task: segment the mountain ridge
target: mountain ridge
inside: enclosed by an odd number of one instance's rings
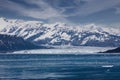
[[[101,52],[104,53],[120,53],[120,47],[113,49],[105,51],[106,52]]]
[[[23,38],[15,36],[7,35],[0,34],[0,52],[3,53],[16,51],[23,50],[36,49],[37,49],[48,48],[43,46],[38,46],[30,42],[24,40]]]
[[[5,19],[5,20],[1,18],[0,20],[0,24],[4,23],[6,25],[0,25],[4,27],[5,28],[1,29],[0,34],[16,35],[17,36],[24,38],[24,39],[37,44],[40,45],[64,45],[81,46],[96,46],[105,47],[109,46],[116,47],[120,46],[120,31],[118,29],[110,28],[105,28],[98,26],[94,24],[90,24],[82,26],[71,26],[67,24],[63,23],[46,24],[42,22],[36,21],[31,21],[17,20],[13,20]]]

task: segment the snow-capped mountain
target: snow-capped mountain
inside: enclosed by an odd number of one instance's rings
[[[16,20],[1,18],[0,19],[0,23],[1,29],[0,34],[3,34],[14,35],[22,37],[27,40],[38,44],[39,45],[64,45],[81,46],[116,46],[114,47],[120,46],[120,30],[118,29],[104,27],[98,26],[94,24],[91,24],[79,26],[71,26],[64,23],[63,23],[45,24],[45,23],[37,21],[32,21]]]
[[[8,35],[6,35],[0,34],[0,54],[2,51],[2,53],[15,51],[24,50],[37,49],[39,49],[48,48],[43,46],[38,46],[28,41],[25,41],[23,38],[14,36],[10,35],[12,36]]]

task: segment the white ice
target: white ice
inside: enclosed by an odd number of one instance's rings
[[[102,52],[110,49],[114,49],[111,47],[60,47],[62,48],[58,47],[60,48],[57,47],[56,49],[43,49],[29,50],[25,50],[13,52],[13,54],[96,54],[98,52]]]

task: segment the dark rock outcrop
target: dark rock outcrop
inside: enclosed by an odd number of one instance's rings
[[[120,53],[120,47],[118,47],[118,48],[110,50],[108,50],[102,53]]]

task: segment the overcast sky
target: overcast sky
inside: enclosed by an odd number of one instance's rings
[[[120,22],[120,0],[0,0],[0,17],[12,18],[30,20],[41,20],[45,22],[61,22],[77,24],[93,23],[102,24],[119,24]]]

